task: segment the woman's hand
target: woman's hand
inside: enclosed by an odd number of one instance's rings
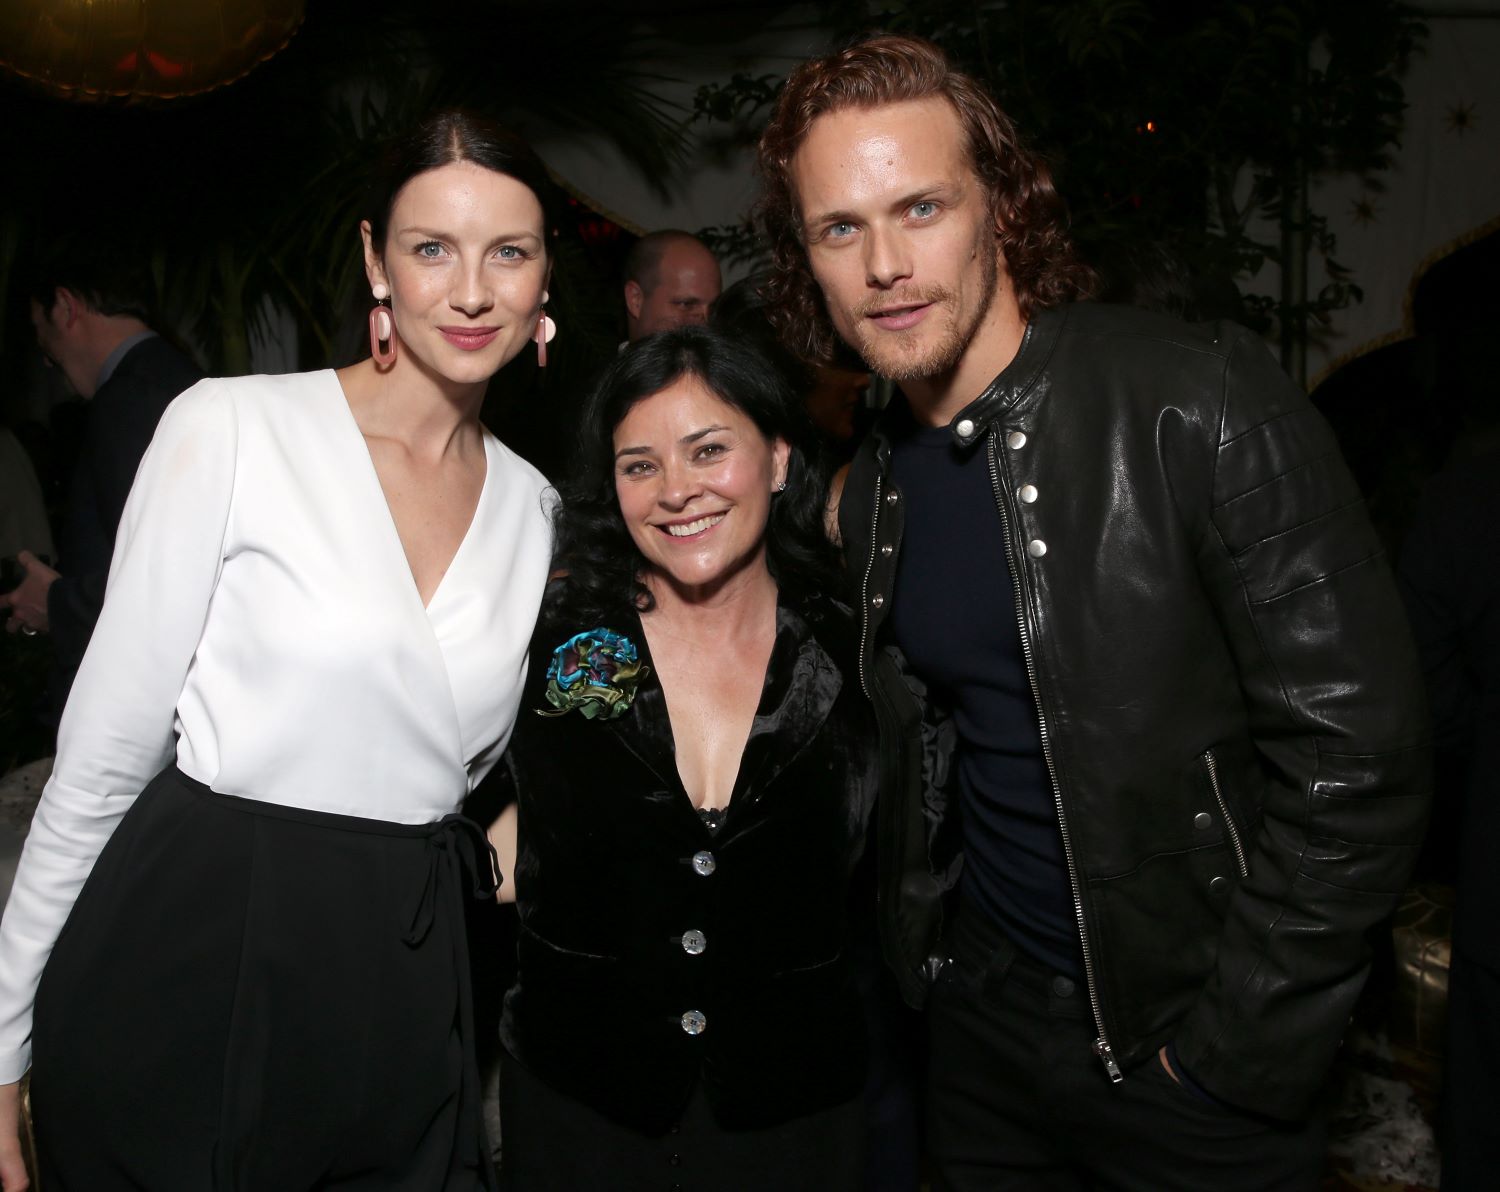
[[[0,1084],[0,1188],[5,1192],[21,1192],[31,1186],[22,1157],[20,1138],[21,1120],[21,1098],[19,1083]]]

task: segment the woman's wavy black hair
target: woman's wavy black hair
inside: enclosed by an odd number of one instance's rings
[[[645,563],[620,514],[615,487],[614,432],[633,406],[687,376],[696,378],[718,397],[747,416],[769,440],[780,437],[791,447],[785,490],[773,496],[766,533],[768,566],[786,602],[802,605],[820,596],[842,596],[843,582],[837,553],[824,530],[829,481],[803,402],[758,348],[708,327],[688,326],[650,336],[622,352],[597,382],[584,407],[572,474],[562,487],[564,500],[557,513],[557,569],[567,577],[565,600],[570,616],[608,618],[625,608],[649,609],[653,601],[641,578]]]

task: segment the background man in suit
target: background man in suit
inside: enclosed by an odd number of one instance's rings
[[[82,443],[59,538],[59,569],[54,569],[26,550],[17,555],[26,572],[21,584],[0,600],[9,610],[8,631],[51,632],[57,649],[44,714],[56,724],[101,608],[118,523],[139,462],[169,401],[202,377],[201,369],[150,327],[149,282],[134,266],[113,259],[94,236],[87,241],[61,239],[44,252],[31,286],[31,313],[41,351],[88,404]]]

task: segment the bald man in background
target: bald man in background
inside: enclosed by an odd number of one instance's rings
[[[670,229],[651,232],[634,245],[625,261],[624,297],[627,316],[627,340],[632,343],[657,332],[689,324],[705,324],[711,304],[718,298],[722,287],[721,269],[715,257],[701,241],[686,231]]]

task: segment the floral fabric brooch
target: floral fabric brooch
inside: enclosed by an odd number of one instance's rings
[[[636,645],[627,637],[601,627],[576,634],[554,650],[548,668],[545,696],[552,709],[536,709],[540,716],[559,716],[576,709],[587,718],[614,719],[629,708],[640,680],[648,674],[650,668],[640,663]]]

